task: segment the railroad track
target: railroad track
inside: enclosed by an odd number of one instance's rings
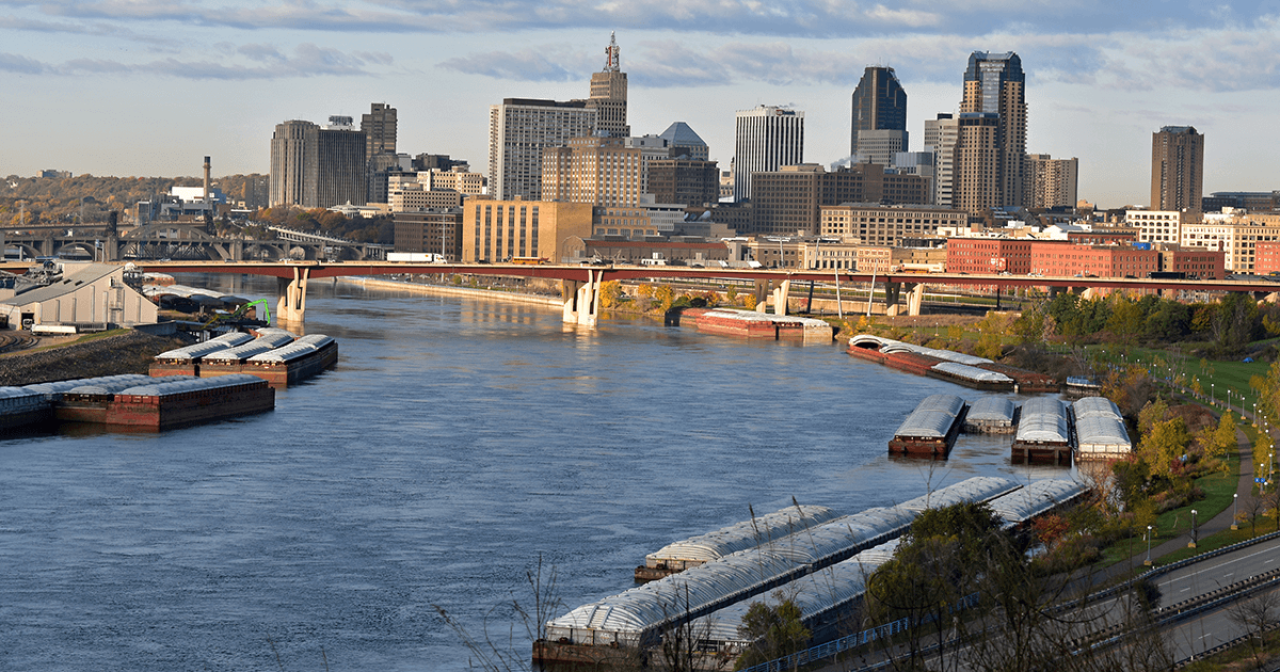
[[[0,334],[0,353],[5,353],[17,351],[31,347],[39,340],[34,336],[18,334]]]

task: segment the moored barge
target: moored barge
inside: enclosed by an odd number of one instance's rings
[[[129,388],[113,395],[112,400],[106,403],[104,423],[113,428],[143,431],[157,431],[235,416],[268,411],[274,408],[274,390],[263,379],[243,374],[233,374],[211,378],[187,379],[168,382],[163,378],[153,379],[150,383]]]
[[[198,376],[200,363],[203,357],[248,343],[253,340],[252,336],[239,332],[230,332],[209,340],[162,353],[156,356],[149,370],[150,375],[157,377],[179,375]]]
[[[278,388],[299,383],[336,364],[338,357],[338,345],[336,340],[326,335],[316,334],[302,337],[291,344],[266,352],[249,357],[240,368],[243,373],[256,376],[265,380],[274,387]]]
[[[1107,398],[1092,396],[1077,400],[1070,406],[1075,421],[1076,451],[1077,458],[1081,460],[1111,460],[1124,458],[1132,452],[1132,443],[1125,426],[1125,421],[1116,404]]]
[[[6,387],[0,387],[0,429],[6,430],[45,423],[52,418],[51,407],[45,396],[39,392],[21,387]]]
[[[635,569],[635,580],[641,583],[658,579],[719,559],[736,552],[749,549],[835,518],[839,514],[825,507],[810,505],[797,505],[671,544],[645,556],[645,564]]]
[[[1009,434],[1014,433],[1016,426],[1017,407],[1014,402],[1004,397],[992,396],[985,396],[972,403],[966,415],[964,425],[964,431],[971,433],[994,434]]]
[[[963,399],[954,395],[936,394],[925,398],[903,422],[887,445],[891,454],[920,455],[945,458],[953,447],[963,422],[967,406]]]
[[[1057,465],[1070,465],[1072,451],[1070,426],[1066,408],[1062,401],[1049,397],[1036,397],[1023,403],[1016,434],[1011,447],[1011,460],[1016,463],[1045,463]]]

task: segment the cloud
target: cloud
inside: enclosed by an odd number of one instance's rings
[[[1110,31],[1138,31],[1220,27],[1253,20],[1265,14],[1266,2],[1240,2],[1229,5],[1211,5],[1193,0],[1166,0],[1155,14],[1147,5],[1098,0],[901,0],[891,3],[868,0],[470,0],[286,0],[267,5],[238,0],[214,4],[191,0],[10,0],[6,3],[20,12],[62,17],[70,21],[150,22],[248,30],[269,29],[377,33],[469,33],[555,29],[601,29],[658,30],[783,37],[852,38],[916,32],[981,34],[1024,27],[1031,33]]]
[[[574,81],[584,78],[584,72],[592,71],[584,54],[553,46],[543,46],[511,52],[494,51],[446,60],[438,65],[443,68],[463,73],[516,81],[551,82]]]
[[[44,74],[47,70],[47,65],[26,57],[14,54],[0,52],[0,71],[21,74]]]
[[[298,45],[290,56],[268,45],[244,45],[237,48],[221,45],[232,57],[225,61],[189,60],[170,58],[134,63],[105,59],[72,59],[59,64],[42,63],[22,56],[0,53],[0,71],[68,76],[89,75],[155,75],[197,80],[254,80],[298,77],[367,75],[374,73],[370,66],[388,66],[394,59],[387,53],[345,53],[335,49],[307,43]],[[238,53],[243,59],[234,58]]]

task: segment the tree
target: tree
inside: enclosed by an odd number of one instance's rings
[[[801,609],[780,590],[773,595],[777,601],[773,606],[761,600],[751,604],[738,633],[751,643],[738,659],[734,667],[738,670],[781,658],[805,650],[811,637],[810,631],[803,625]]]
[[[610,280],[601,284],[600,291],[600,300],[601,308],[606,309],[614,307],[619,304],[621,299],[624,296],[620,281]]]
[[[1240,601],[1228,608],[1228,618],[1245,631],[1248,637],[1247,643],[1252,654],[1255,669],[1264,670],[1263,666],[1268,660],[1264,635],[1280,622],[1280,593],[1273,590],[1265,590],[1251,598]]]
[[[658,303],[658,307],[664,312],[670,310],[675,300],[675,293],[673,289],[670,285],[663,284],[654,289],[653,296]]]

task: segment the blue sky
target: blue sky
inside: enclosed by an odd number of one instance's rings
[[[1280,96],[1280,0],[1215,5],[1193,1],[1001,0],[858,1],[652,0],[289,1],[270,5],[242,1],[134,0],[0,0],[0,174],[30,175],[44,167],[98,175],[197,175],[204,155],[212,155],[214,175],[268,170],[268,142],[275,124],[286,119],[324,120],[331,114],[361,115],[374,101],[399,109],[399,151],[444,153],[469,160],[477,171],[486,166],[488,106],[506,97],[586,98],[590,73],[601,68],[610,31],[616,31],[630,85],[630,120],[635,134],[659,133],[675,120],[687,121],[705,140],[725,168],[731,155],[734,111],[763,104],[790,104],[806,113],[806,161],[829,163],[848,154],[850,95],[866,64],[892,65],[907,91],[912,150],[920,148],[923,120],[956,108],[970,51],[1018,51],[1027,74],[1029,151],[1080,159],[1080,196],[1110,208],[1148,200],[1150,135],[1162,125],[1193,125],[1206,135],[1206,191],[1280,189],[1274,124]]]

